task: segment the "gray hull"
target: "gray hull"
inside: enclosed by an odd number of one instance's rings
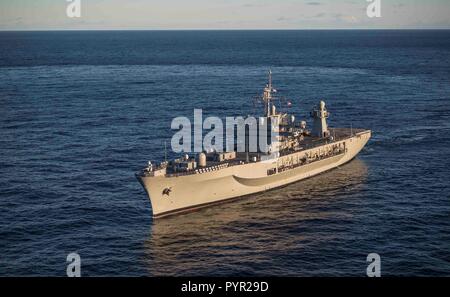
[[[277,188],[324,172],[349,162],[361,151],[371,137],[371,130],[361,131],[346,139],[286,155],[272,160],[249,163],[223,168],[219,170],[197,174],[177,176],[137,176],[148,195],[152,205],[153,217],[158,218],[203,207],[248,195]],[[342,145],[346,148],[342,153],[321,158],[306,164],[301,164],[300,161],[307,153],[310,157],[316,155],[320,156],[331,149],[335,144]],[[276,170],[275,174],[268,174],[272,170]]]

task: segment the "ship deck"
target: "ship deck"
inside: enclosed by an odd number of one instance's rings
[[[288,155],[292,153],[310,149],[330,143],[347,139],[357,134],[368,130],[364,129],[340,128],[329,128],[330,134],[333,138],[333,142],[326,138],[321,138],[309,136],[304,138],[304,140],[300,142],[300,146],[294,150],[293,149],[280,151],[280,155],[283,156]]]
[[[369,131],[365,129],[339,128],[329,128],[330,134],[333,138],[333,142],[328,139],[313,137],[310,136],[305,138],[301,143],[300,141],[300,146],[294,150],[294,149],[280,151],[280,156],[285,156],[290,154],[299,152],[335,142],[344,140],[354,136],[360,133]],[[220,162],[209,161],[207,167],[199,169],[183,172],[166,173],[166,177],[175,177],[209,172],[219,170],[227,167],[245,164],[250,163],[254,163],[254,161],[247,161],[247,157],[245,153],[238,153],[237,158],[232,160],[228,160]],[[250,153],[249,156],[250,160],[254,157],[260,155],[256,153]],[[143,171],[138,174],[145,174]],[[260,158],[257,159],[260,161]]]

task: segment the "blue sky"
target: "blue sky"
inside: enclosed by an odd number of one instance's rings
[[[410,29],[414,28],[427,29],[441,28],[450,29],[450,0],[381,0],[381,18],[368,18],[366,14],[367,0],[163,0],[81,0],[81,18],[68,18],[66,14],[67,0],[0,0],[0,30],[19,30],[106,29]]]

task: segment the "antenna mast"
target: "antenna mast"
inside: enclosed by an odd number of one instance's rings
[[[164,141],[164,150],[165,162],[167,162],[167,141]]]
[[[269,89],[272,90],[272,72],[270,68],[269,71]]]
[[[264,89],[263,98],[263,100],[265,104],[265,115],[266,117],[270,117],[271,115],[271,110],[272,90],[273,92],[272,83],[272,72],[273,71],[269,70],[268,75],[269,75],[269,79],[268,84]]]

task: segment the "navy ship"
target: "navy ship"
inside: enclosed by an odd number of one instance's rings
[[[306,121],[296,121],[294,116],[284,112],[278,112],[274,102],[278,98],[276,89],[272,86],[272,74],[269,70],[269,78],[260,99],[264,104],[264,118],[269,122],[275,121],[278,125],[278,136],[276,142],[277,152],[240,152],[236,151],[216,152],[203,152],[193,156],[186,155],[181,158],[156,164],[150,163],[135,175],[144,188],[150,199],[154,218],[158,218],[204,207],[256,193],[275,189],[319,174],[342,165],[352,160],[364,147],[371,137],[371,131],[366,129],[340,128],[332,128],[327,126],[327,120],[330,115],[324,101],[320,101],[311,112],[313,123],[312,129],[308,129]]]

